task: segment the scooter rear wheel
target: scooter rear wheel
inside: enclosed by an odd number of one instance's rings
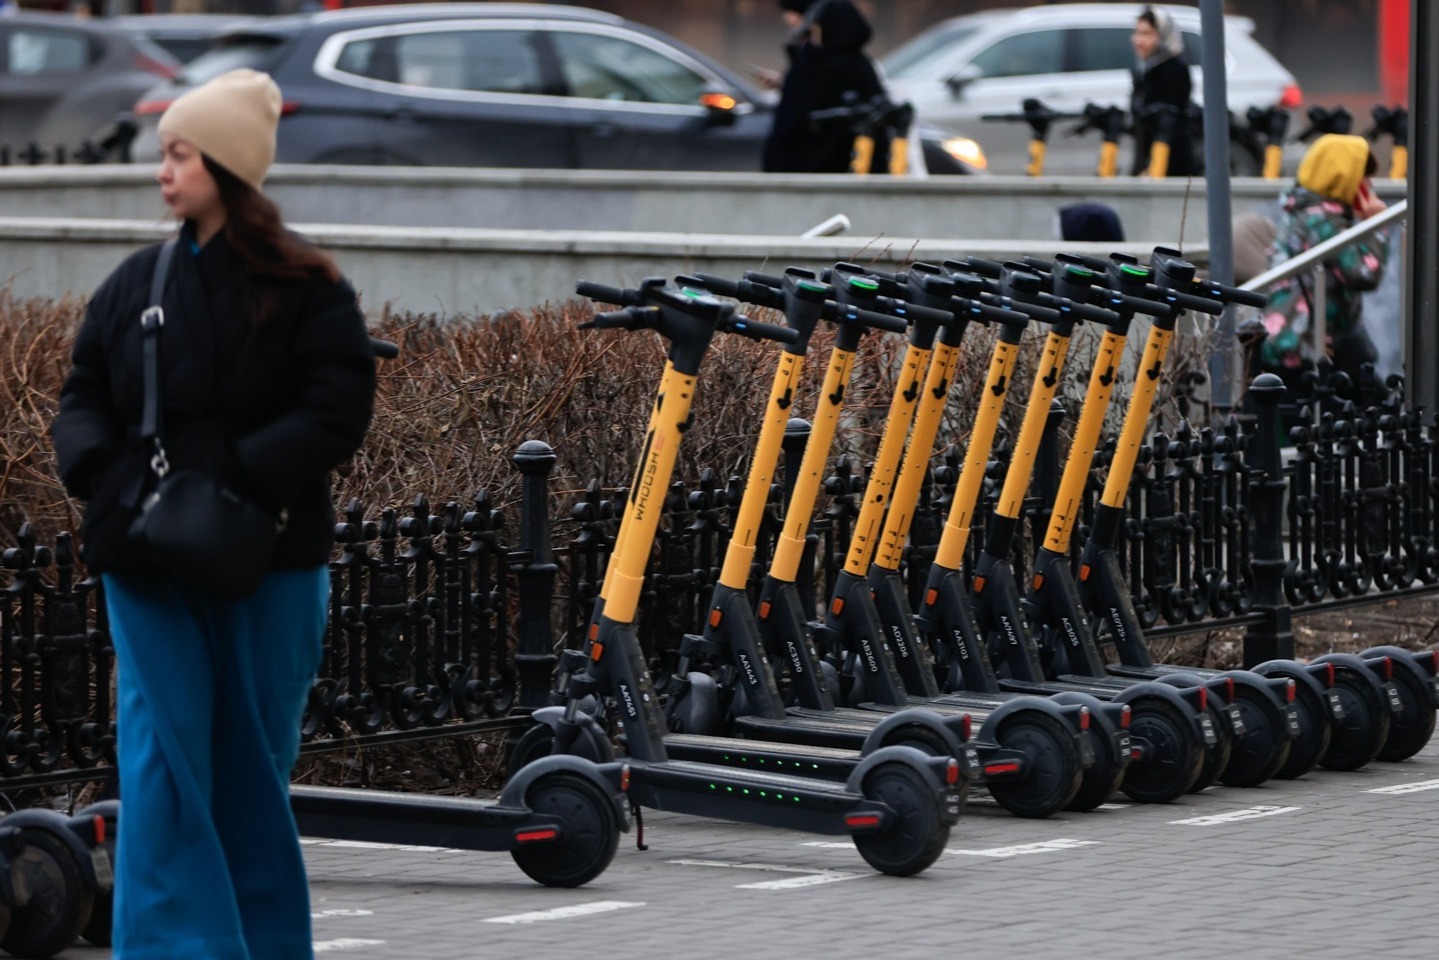
[[[620,828],[617,815],[610,800],[591,782],[583,777],[568,773],[555,773],[540,778],[527,790],[527,802],[534,812],[553,816],[563,822],[561,837],[556,841],[519,847],[512,851],[512,857],[523,872],[537,882],[550,887],[573,888],[587,883],[605,870],[616,853]]]
[[[1401,712],[1392,714],[1389,736],[1378,754],[1378,759],[1389,762],[1399,762],[1414,756],[1429,742],[1435,730],[1436,714],[1427,687],[1413,671],[1397,663],[1391,676],[1403,705]]]
[[[933,792],[920,773],[901,763],[883,763],[868,773],[863,783],[864,796],[888,805],[895,813],[895,822],[881,833],[857,833],[852,837],[859,854],[875,869],[890,876],[910,876],[923,871],[938,859],[948,841],[950,828],[942,822]]]
[[[1292,741],[1289,757],[1274,775],[1279,779],[1294,779],[1305,775],[1317,766],[1321,758],[1328,749],[1333,737],[1330,709],[1324,699],[1307,684],[1296,682],[1295,705],[1299,713],[1300,735]]]
[[[1130,702],[1131,712],[1130,731],[1132,736],[1148,741],[1149,752],[1142,761],[1130,763],[1120,789],[1130,798],[1142,803],[1168,803],[1184,795],[1197,780],[1204,758],[1204,748],[1193,728],[1192,721],[1170,702],[1156,697],[1142,697]]]
[[[1064,809],[1077,795],[1082,783],[1083,772],[1071,733],[1056,719],[1045,713],[1025,711],[1010,718],[1000,727],[996,740],[1001,747],[1022,753],[1027,757],[1028,775],[1016,780],[997,780],[986,784],[990,793],[1002,807],[1017,816],[1029,818],[1047,818]]]
[[[13,910],[9,926],[0,942],[0,947],[16,957],[39,958],[50,957],[73,944],[89,921],[94,903],[94,890],[86,881],[80,865],[68,846],[60,839],[45,830],[22,828],[24,849],[11,863],[12,871],[22,872],[29,898],[25,905]]]
[[[1388,739],[1391,727],[1390,711],[1373,679],[1347,666],[1336,667],[1333,690],[1337,693],[1344,708],[1345,716],[1335,722],[1330,745],[1319,764],[1327,769],[1345,771],[1359,769],[1376,758]]]
[[[1227,713],[1221,712],[1215,703],[1211,702],[1206,707],[1206,713],[1210,717],[1216,740],[1215,744],[1203,744],[1202,749],[1202,758],[1199,775],[1189,789],[1188,793],[1199,793],[1215,783],[1227,767],[1231,759],[1235,739]]]
[[[1238,787],[1256,786],[1273,777],[1288,759],[1291,740],[1282,708],[1264,691],[1242,684],[1236,684],[1233,705],[1239,709],[1246,729],[1245,733],[1236,737],[1230,760],[1220,776],[1220,781],[1229,786]]]

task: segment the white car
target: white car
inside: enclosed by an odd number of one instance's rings
[[[980,121],[982,115],[1019,113],[1023,99],[1036,98],[1056,112],[1081,113],[1088,102],[1129,109],[1135,55],[1129,39],[1143,4],[1083,3],[989,11],[955,18],[937,24],[886,56],[882,62],[893,96],[912,102],[921,121],[945,129],[964,130],[983,144],[994,174],[1023,174],[1028,158],[1029,126],[1022,122]],[[1228,109],[1242,123],[1249,107],[1297,107],[1303,98],[1294,77],[1251,36],[1254,25],[1247,17],[1225,17],[1225,37]],[[1045,174],[1091,175],[1096,169],[1100,140],[1096,131],[1077,138],[1064,135],[1079,121],[1056,121],[1050,130]],[[1197,8],[1166,6],[1185,40],[1184,58],[1192,67],[1196,102],[1202,95],[1200,12]],[[1257,174],[1263,159],[1235,145],[1232,163],[1236,174]],[[1126,139],[1121,154],[1121,170],[1128,171],[1133,144]]]

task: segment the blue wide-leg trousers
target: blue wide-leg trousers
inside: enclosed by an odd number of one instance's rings
[[[173,584],[142,582],[111,574],[103,576],[110,631],[117,658],[117,752],[122,802],[116,861],[114,956],[118,960],[313,960],[309,889],[287,791],[298,753],[301,716],[320,658],[327,613],[328,572],[322,567],[272,572],[255,595],[231,603],[196,595]]]

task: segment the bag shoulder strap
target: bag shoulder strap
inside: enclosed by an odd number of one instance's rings
[[[157,475],[163,477],[168,468],[165,458],[161,435],[162,427],[160,365],[159,360],[159,335],[164,323],[164,313],[161,303],[179,237],[170,237],[162,246],[152,275],[148,306],[141,314],[141,327],[144,337],[143,348],[143,381],[144,397],[140,430],[142,441],[153,442],[154,448],[151,464]]]

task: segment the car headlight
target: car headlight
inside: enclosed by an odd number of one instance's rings
[[[986,169],[988,161],[982,148],[977,141],[967,137],[955,136],[942,140],[941,147],[946,153],[955,159],[976,169]]]

